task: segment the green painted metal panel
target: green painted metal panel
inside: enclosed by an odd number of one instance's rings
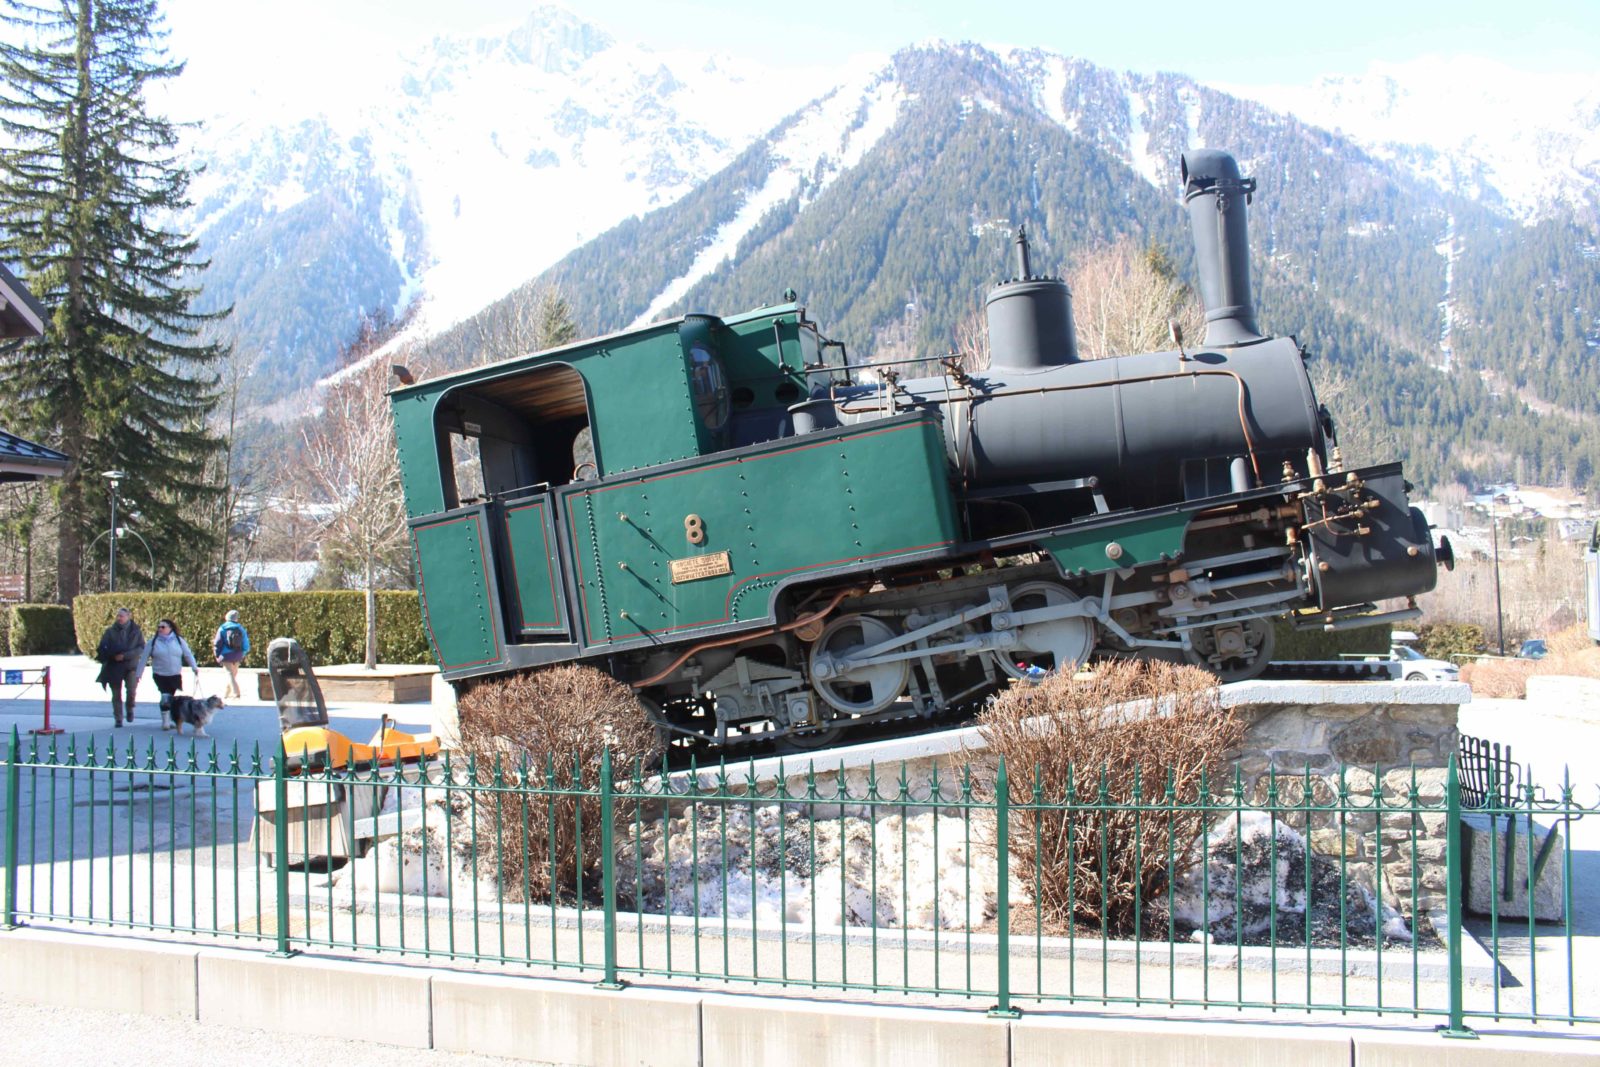
[[[533,634],[565,633],[567,629],[566,614],[559,582],[559,564],[554,553],[555,541],[550,498],[547,493],[536,499],[508,504],[505,509],[506,540],[518,602],[517,619],[523,632]]]
[[[412,526],[424,624],[442,670],[456,670],[500,661],[503,657],[496,601],[493,590],[489,541],[481,508]]]
[[[437,392],[411,392],[391,394],[401,478],[408,516],[413,517],[435,514],[444,511],[444,492],[434,420],[434,412],[438,398]]]
[[[1129,520],[1114,524],[1102,524],[1041,539],[1039,545],[1054,558],[1063,575],[1093,574],[1175,558],[1182,550],[1190,514],[1178,512]],[[1114,558],[1107,551],[1112,542],[1121,548],[1121,553]]]
[[[608,474],[660,464],[700,454],[700,445],[684,354],[680,347],[675,324],[664,324],[631,336],[612,339],[572,362],[587,382],[593,413],[593,434],[602,473]]]
[[[757,448],[595,486],[561,491],[580,595],[577,609],[587,641],[593,644],[630,641],[770,618],[773,593],[781,583],[808,572],[935,551],[954,543],[958,535],[946,477],[942,429],[931,417],[921,414],[779,441]],[[674,581],[672,562],[701,568],[704,576]],[[690,541],[691,527],[704,530],[702,544]],[[724,559],[727,573],[715,573]]]

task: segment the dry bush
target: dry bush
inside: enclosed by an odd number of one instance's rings
[[[1521,698],[1525,696],[1527,678],[1533,673],[1534,661],[1514,659],[1485,658],[1474,662],[1463,664],[1461,671],[1461,680],[1467,682],[1476,696],[1503,698]]]
[[[1475,695],[1487,697],[1525,698],[1527,679],[1533,675],[1552,676],[1600,677],[1600,650],[1589,637],[1584,626],[1579,625],[1560,632],[1547,640],[1547,655],[1537,660],[1486,658],[1462,666],[1461,679],[1470,685]]]
[[[990,753],[1006,760],[1013,804],[1030,804],[1037,788],[1044,803],[1096,804],[1102,797],[1117,803],[1163,801],[1169,787],[1180,802],[1195,801],[1204,775],[1217,776],[1244,734],[1244,724],[1220,706],[1216,679],[1205,671],[1155,660],[1102,664],[1087,681],[1054,674],[1036,686],[1018,686],[1001,695],[980,715],[980,726]],[[1034,899],[1041,919],[1048,923],[1105,922],[1118,934],[1134,929],[1137,900],[1153,901],[1166,891],[1168,856],[1185,857],[1206,828],[1205,813],[1191,810],[1134,813],[1079,807],[1069,810],[1012,810],[1009,837],[1013,866]]]
[[[656,747],[655,733],[631,688],[592,667],[567,665],[478,683],[462,695],[459,702],[461,748],[474,762],[478,785],[491,785],[497,774],[504,785],[539,790],[596,789],[603,752],[610,747],[615,779],[625,779],[636,760],[651,759]],[[476,835],[485,872],[496,871],[512,899],[575,900],[581,872],[585,896],[600,888],[601,840],[600,802],[597,796],[486,790],[472,793],[477,808]],[[625,805],[619,802],[614,812],[618,826],[626,821]]]
[[[1547,640],[1548,655],[1535,662],[1534,673],[1540,675],[1554,675],[1588,677],[1600,677],[1600,648],[1588,634],[1586,625],[1580,624],[1557,633]]]

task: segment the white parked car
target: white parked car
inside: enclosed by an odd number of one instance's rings
[[[1458,681],[1460,672],[1457,665],[1446,661],[1428,658],[1409,645],[1391,645],[1390,660],[1394,662],[1396,676],[1407,681],[1426,681],[1449,682]]]

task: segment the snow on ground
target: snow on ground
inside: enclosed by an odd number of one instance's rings
[[[864,818],[857,809],[811,817],[796,805],[701,802],[684,804],[666,818],[648,818],[635,833],[618,837],[618,907],[638,913],[822,926],[963,930],[980,928],[995,917],[997,885],[992,823],[926,810]],[[1302,833],[1260,811],[1218,819],[1208,836],[1204,866],[1197,850],[1175,886],[1172,911],[1180,929],[1195,929],[1197,939],[1254,941],[1267,934],[1275,915],[1279,939],[1293,941],[1306,931],[1306,845]],[[379,844],[377,857],[351,865],[332,876],[343,897],[353,879],[358,893],[399,893],[491,902],[518,899],[516,879],[501,885],[490,842],[500,837],[477,813],[479,848],[472,848],[474,817],[466,793],[431,790],[424,802],[413,789],[388,798],[388,811],[426,804],[427,812],[399,835]],[[1337,862],[1311,856],[1311,937],[1316,944],[1338,944],[1342,908],[1350,940],[1369,943],[1379,925],[1386,941],[1410,941],[1412,932],[1394,908],[1378,905],[1370,888],[1351,878],[1342,886]],[[1009,891],[1013,905],[1027,905],[1030,896],[1014,871]]]
[[[1067,83],[1066,60],[1062,56],[1051,55],[1044,58],[1040,79],[1034,85],[1036,105],[1053,121],[1070,131],[1075,130],[1075,123],[1071,122],[1066,113],[1064,99]]]
[[[1207,836],[1207,863],[1195,862],[1176,879],[1172,910],[1177,924],[1195,929],[1196,938],[1251,943],[1276,931],[1278,942],[1292,942],[1305,936],[1307,903],[1306,839],[1300,832],[1262,811],[1248,811],[1237,817],[1230,815],[1216,821]],[[1311,932],[1313,943],[1340,944],[1341,903],[1346,938],[1356,943],[1371,939],[1377,926],[1376,902],[1371,889],[1350,878],[1341,893],[1339,867],[1334,860],[1312,853],[1310,874]],[[1380,912],[1384,939],[1409,942],[1413,935],[1402,917],[1385,903]]]

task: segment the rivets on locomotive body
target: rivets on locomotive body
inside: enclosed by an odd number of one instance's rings
[[[1124,553],[1122,546],[1117,542],[1109,542],[1105,547],[1105,554],[1109,559],[1116,560],[1121,558]]]

